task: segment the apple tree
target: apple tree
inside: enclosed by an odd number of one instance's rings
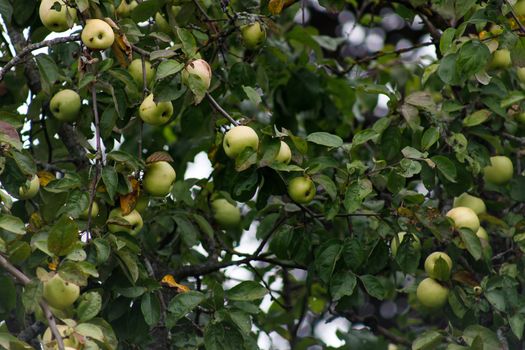
[[[0,0],[1,30],[0,57],[0,347],[8,349],[320,349],[522,349],[525,323],[525,179],[523,171],[525,144],[525,0],[501,0],[213,0]],[[190,161],[203,152],[213,168],[201,178],[184,177]],[[333,329],[330,340],[323,330]]]

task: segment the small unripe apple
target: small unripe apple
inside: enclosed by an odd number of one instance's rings
[[[448,297],[449,290],[438,282],[430,278],[426,278],[418,285],[416,293],[418,299],[421,304],[429,308],[437,308],[442,307],[446,304]]]
[[[482,199],[471,195],[466,192],[455,198],[453,204],[454,207],[466,207],[471,209],[478,215],[486,212],[486,205]]]
[[[241,28],[241,32],[244,44],[248,49],[255,49],[261,46],[265,42],[266,38],[266,33],[265,29],[260,22],[254,22],[254,23],[242,26]]]
[[[137,235],[143,227],[143,221],[141,216],[137,210],[133,210],[127,215],[123,215],[122,209],[119,207],[112,210],[109,215],[108,220],[119,218],[125,220],[127,223],[127,225],[122,225],[118,223],[111,223],[107,225],[110,232],[114,233],[121,232],[125,232],[133,236]]]
[[[314,183],[309,177],[305,176],[294,177],[289,183],[288,186],[288,193],[292,200],[298,203],[303,204],[307,204],[312,201],[316,194],[316,188]]]
[[[164,161],[159,161],[148,164],[143,181],[143,186],[146,191],[153,196],[164,197],[170,193],[173,187],[176,177],[176,173],[172,166],[168,162]]]
[[[514,170],[512,161],[508,157],[504,156],[494,156],[490,158],[491,165],[487,166],[483,169],[484,177],[485,181],[494,184],[498,185],[502,185],[506,183],[512,179]]]
[[[43,296],[49,305],[55,308],[60,309],[64,309],[72,305],[78,298],[80,294],[80,289],[78,285],[69,282],[64,280],[57,273],[54,276],[43,284]]]
[[[104,50],[112,46],[114,41],[115,37],[113,30],[110,25],[106,22],[102,20],[98,19],[88,19],[82,31],[81,38],[85,46],[91,49],[96,50]]]
[[[99,212],[99,207],[96,201],[94,201],[93,204],[92,208],[91,217],[93,218],[97,216]],[[82,219],[87,220],[89,216],[89,205],[88,203],[88,207],[78,216]]]
[[[142,59],[134,59],[128,67],[128,71],[140,88],[142,88],[143,84],[143,78]],[[155,70],[149,61],[145,61],[146,79],[146,85],[149,85],[153,79],[155,75]]]
[[[75,121],[78,117],[81,107],[81,100],[79,95],[74,91],[70,89],[64,89],[55,94],[50,101],[50,109],[55,118],[61,121],[66,122],[70,122]]]
[[[391,241],[390,247],[392,252],[393,257],[394,256],[398,255],[397,254],[398,249],[407,233],[403,231],[396,234],[397,236],[397,240],[395,236]],[[414,250],[419,250],[421,249],[421,245],[420,240],[415,234],[411,234],[412,238],[412,244],[411,244]]]
[[[18,198],[22,200],[25,200],[33,198],[36,196],[40,188],[40,183],[39,179],[37,175],[35,175],[23,185],[19,187],[19,193]]]
[[[502,68],[502,69],[510,67],[512,63],[510,51],[507,49],[497,49],[493,54],[491,65],[492,68]]]
[[[145,98],[139,108],[139,116],[145,123],[157,126],[164,124],[169,121],[169,120],[173,114],[173,106],[171,102],[163,102],[155,103],[153,94],[151,94]]]
[[[207,91],[211,84],[212,74],[211,69],[209,65],[205,60],[201,59],[196,60],[192,61],[186,66],[182,72],[182,80],[185,85],[189,85],[189,75],[199,79],[202,83],[202,85]]]
[[[289,164],[291,160],[292,156],[291,150],[287,143],[283,141],[280,141],[280,148],[278,153],[275,159],[275,161],[280,163]]]
[[[521,112],[516,115],[515,116],[516,121],[521,124],[525,124],[525,112]]]
[[[518,67],[517,70],[517,76],[521,83],[525,83],[525,67]]]
[[[443,252],[434,252],[428,256],[425,261],[424,265],[426,273],[432,278],[437,279],[448,279],[453,265],[451,258],[447,254]],[[443,259],[448,267],[448,271],[436,271],[436,263],[439,259]]]
[[[124,17],[129,17],[134,9],[138,6],[138,5],[137,1],[133,0],[128,5],[127,0],[122,0],[122,1],[118,7],[117,6],[116,12],[119,16]]]
[[[256,151],[258,150],[259,138],[257,134],[251,127],[245,126],[236,126],[228,131],[224,136],[223,145],[224,150],[226,154],[229,158],[236,158],[245,148],[250,148]]]
[[[473,233],[477,232],[480,226],[480,222],[478,217],[475,212],[471,209],[466,207],[457,207],[452,209],[447,212],[446,216],[452,219],[454,223],[455,229],[466,228],[470,229]]]
[[[213,213],[214,218],[218,225],[223,228],[233,228],[238,227],[241,220],[241,216],[240,209],[225,199],[220,198],[215,200],[211,204],[211,206]]]
[[[525,16],[525,1],[521,0],[519,0],[514,6],[514,10],[517,16]]]
[[[483,292],[483,288],[480,286],[475,286],[474,288],[473,286],[473,291],[476,296],[480,296]]]
[[[45,27],[51,31],[58,32],[62,32],[70,28],[70,24],[69,23],[73,24],[77,18],[76,9],[72,7],[67,6],[63,0],[42,0],[40,4],[39,10],[39,14],[41,21]],[[60,10],[58,11],[54,9],[54,5],[57,1],[60,5]]]

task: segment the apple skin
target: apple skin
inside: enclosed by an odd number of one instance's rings
[[[137,1],[133,0],[128,5],[127,0],[122,0],[122,1],[118,7],[117,6],[116,12],[119,16],[124,17],[129,17],[134,9],[138,6],[138,5]]]
[[[186,66],[182,72],[182,80],[185,85],[189,84],[188,80],[190,75],[196,76],[203,81],[203,85],[207,91],[211,85],[212,73],[211,69],[209,65],[205,60],[201,59],[197,59],[192,61]]]
[[[514,5],[514,10],[517,16],[525,16],[525,1],[521,0]]]
[[[251,127],[245,126],[236,126],[228,131],[225,135],[223,142],[223,147],[225,152],[228,157],[233,159],[237,157],[245,148],[250,148],[256,151],[258,150],[259,138],[257,134]]]
[[[65,31],[71,27],[68,23],[68,16],[72,19],[72,23],[76,21],[77,16],[76,9],[65,5],[64,0],[42,0],[40,4],[39,11],[39,16],[44,26],[51,31],[56,32],[61,32]],[[56,11],[53,6],[56,1],[61,5],[60,11]]]
[[[515,116],[515,120],[516,119],[518,123],[525,125],[525,112],[521,112],[519,113]]]
[[[71,122],[75,121],[78,117],[81,107],[81,101],[80,97],[77,92],[70,89],[65,89],[60,91],[53,96],[50,101],[50,109],[55,118],[61,121],[66,122]]]
[[[40,183],[39,179],[37,175],[34,175],[29,182],[29,184],[27,183],[19,188],[19,193],[18,198],[22,200],[25,200],[33,198],[36,196],[40,188]]]
[[[238,227],[241,221],[241,216],[240,209],[225,199],[220,198],[215,200],[211,204],[212,211],[215,220],[219,226],[226,229],[229,228],[234,228]]]
[[[443,307],[446,303],[448,299],[449,290],[438,282],[430,278],[426,278],[418,285],[416,293],[417,298],[421,304],[429,308],[433,309]]]
[[[104,50],[112,46],[114,41],[115,37],[113,30],[110,25],[106,22],[102,20],[98,19],[88,19],[81,34],[81,39],[85,46],[91,49],[96,50]]]
[[[514,170],[512,161],[508,157],[504,156],[494,156],[490,158],[491,164],[492,165],[486,166],[483,170],[485,182],[486,181],[493,184],[500,185],[505,184],[512,179]]]
[[[283,141],[280,141],[280,148],[278,153],[275,159],[275,161],[280,163],[289,164],[292,158],[292,155],[291,150],[287,143]]]
[[[393,256],[396,256],[399,247],[398,244],[401,245],[402,242],[407,233],[407,232],[402,231],[404,232],[401,232],[397,233],[397,240],[395,237],[391,240],[391,244],[390,246],[392,253]],[[416,235],[412,234],[411,235],[413,238],[412,242],[412,246],[415,250],[419,250],[421,249],[421,245],[420,240]]]
[[[52,278],[45,282],[44,283],[43,292],[43,296],[49,305],[53,307],[61,310],[66,308],[72,305],[78,298],[80,294],[80,290],[79,286],[64,280],[56,273]]]
[[[91,217],[93,218],[97,216],[99,212],[99,207],[96,201],[93,202]],[[79,218],[86,220],[88,219],[89,215],[89,203],[88,206],[79,216]]]
[[[471,209],[478,215],[483,214],[481,213],[486,213],[486,205],[482,199],[471,195],[465,192],[458,197],[454,198],[453,207],[466,207]]]
[[[261,46],[265,42],[266,38],[266,29],[262,26],[260,22],[254,22],[254,23],[242,26],[241,29],[241,33],[244,44],[248,49],[255,49]]]
[[[146,191],[153,196],[160,197],[164,197],[170,193],[173,187],[176,177],[176,173],[172,166],[168,162],[164,161],[159,161],[148,164],[143,181],[143,186]]]
[[[510,67],[512,63],[510,52],[508,49],[497,49],[493,54],[491,65],[492,68],[500,68],[502,69]]]
[[[155,103],[153,94],[151,94],[145,98],[139,108],[139,115],[142,120],[146,123],[152,125],[158,126],[166,123],[172,116],[174,111],[173,106],[171,102],[163,102]]]
[[[479,238],[484,240],[488,242],[489,241],[489,237],[487,232],[484,228],[480,226],[480,227],[476,233],[476,236]]]
[[[112,210],[109,215],[107,219],[120,218],[126,220],[130,225],[130,227],[126,226],[122,226],[118,224],[108,224],[108,230],[113,233],[121,232],[125,232],[133,236],[137,235],[143,227],[143,221],[141,216],[137,210],[132,210],[129,214],[124,216],[120,207],[119,207]]]
[[[438,279],[439,276],[435,273],[435,267],[436,261],[440,258],[442,258],[447,264],[449,268],[449,272],[451,271],[453,264],[451,259],[446,253],[442,252],[433,252],[427,257],[425,261],[424,266],[426,272],[431,278]]]
[[[134,59],[128,67],[128,71],[140,88],[144,87],[143,86],[143,80],[142,59]],[[156,69],[152,67],[150,61],[145,61],[146,79],[146,85],[150,85],[151,82],[155,76]]]
[[[478,217],[475,212],[471,208],[463,207],[457,207],[452,209],[447,212],[446,216],[452,219],[454,223],[454,227],[457,229],[464,228],[469,228],[474,234],[478,230],[480,226],[480,222]]]
[[[298,203],[303,204],[307,204],[312,201],[316,194],[316,188],[314,183],[309,177],[303,176],[299,176],[301,177],[296,177],[291,180],[288,185],[288,193],[292,200]]]
[[[517,76],[521,83],[525,83],[525,67],[518,67],[517,70]]]

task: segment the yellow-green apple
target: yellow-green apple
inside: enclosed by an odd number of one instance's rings
[[[265,29],[260,22],[255,22],[250,24],[242,26],[241,29],[242,38],[245,46],[249,49],[255,49],[259,47],[263,44],[266,39],[266,33]]]
[[[292,200],[298,203],[303,204],[307,204],[311,202],[315,196],[316,192],[316,188],[314,183],[310,177],[304,176],[294,177],[289,183],[288,186],[288,193]]]
[[[507,49],[497,49],[493,54],[491,65],[492,68],[506,68],[510,67],[512,63],[511,58],[510,51]]]
[[[517,16],[525,16],[525,1],[521,0],[519,0],[514,6],[514,10]]]
[[[137,1],[133,0],[128,4],[127,0],[122,0],[119,6],[117,7],[116,12],[119,16],[124,17],[129,17],[134,9],[138,6],[138,5]]]
[[[142,59],[134,59],[128,67],[128,71],[140,88],[142,88],[143,84],[143,78]],[[149,61],[145,61],[146,80],[146,84],[149,85],[153,79],[155,75],[155,70]]]
[[[478,215],[486,212],[486,205],[482,199],[471,195],[465,192],[458,197],[454,198],[453,207],[466,207],[471,209]]]
[[[479,238],[484,240],[488,242],[489,241],[489,237],[487,232],[481,225],[480,227],[476,233],[476,236]]]
[[[490,158],[491,164],[483,169],[484,177],[485,181],[498,185],[502,185],[506,183],[512,179],[514,170],[512,161],[508,157],[504,156],[494,156]]]
[[[108,228],[110,232],[114,233],[121,232],[125,232],[133,236],[137,235],[143,227],[143,221],[141,216],[137,210],[132,210],[128,215],[123,215],[122,209],[119,207],[111,211],[108,217]],[[119,221],[123,220],[127,223],[123,223],[112,221],[116,219],[120,219]]]
[[[182,73],[182,77],[184,84],[189,85],[189,80],[190,74],[194,78],[198,79],[202,82],[202,86],[207,90],[210,86],[212,77],[212,73],[211,69],[209,65],[205,60],[201,59],[196,59],[187,64]]]
[[[97,216],[99,212],[99,207],[96,201],[94,201],[93,204],[92,208],[91,217],[93,218]],[[88,203],[88,207],[81,213],[79,217],[82,219],[83,219],[87,220],[89,216],[89,205]]]
[[[173,106],[171,102],[155,102],[153,94],[151,94],[145,98],[139,108],[139,115],[145,123],[158,126],[166,123],[171,117],[173,113]]]
[[[60,325],[56,325],[58,332],[62,338],[66,338],[70,336],[74,331],[74,329],[73,328],[66,325],[62,325],[58,324]],[[45,331],[42,337],[42,340],[44,344],[45,345],[49,343],[53,340],[54,337],[50,328],[48,327]]]
[[[48,280],[43,283],[43,296],[49,305],[55,308],[60,309],[64,309],[72,305],[78,298],[80,294],[80,289],[78,285],[74,284],[63,279],[57,274],[56,274]]]
[[[426,273],[432,278],[437,279],[442,279],[446,280],[449,278],[450,274],[453,264],[451,259],[446,253],[442,252],[434,252],[428,256],[425,261],[424,265]],[[436,268],[436,264],[439,259],[442,259],[446,264],[446,268],[440,271]]]
[[[250,127],[246,126],[236,126],[228,131],[224,136],[223,145],[224,150],[227,156],[231,158],[236,158],[245,148],[250,148],[256,151],[258,150],[259,140],[257,133]]]
[[[396,234],[397,238],[395,237],[391,240],[391,244],[390,246],[392,253],[393,256],[396,256],[399,247],[403,241],[407,233],[403,231]],[[412,245],[413,249],[417,250],[421,250],[421,245],[420,240],[416,235],[411,233]]]
[[[40,183],[39,179],[37,175],[34,175],[31,179],[26,181],[26,183],[19,187],[19,193],[18,198],[24,200],[30,199],[35,197],[38,192],[40,188]]]
[[[86,47],[95,50],[103,50],[111,47],[114,41],[115,37],[114,32],[110,25],[106,22],[102,20],[98,19],[88,19],[82,31],[81,36],[82,41]]]
[[[241,220],[241,216],[240,209],[236,206],[232,204],[227,200],[223,198],[219,198],[212,201],[211,206],[214,218],[218,225],[223,228],[233,228],[238,227]]]
[[[442,285],[437,281],[431,278],[426,278],[418,285],[416,293],[418,299],[421,304],[429,308],[437,308],[441,307],[445,305],[447,301],[449,292],[448,288]]]
[[[64,89],[55,94],[50,101],[50,109],[53,115],[59,120],[65,122],[71,122],[76,120],[79,114],[81,106],[81,101],[80,97],[77,92],[70,89]]]
[[[156,161],[158,162],[149,163],[146,170],[143,181],[143,186],[146,191],[153,196],[164,197],[170,193],[173,187],[176,177],[176,173],[172,166],[168,162],[164,161]]]
[[[525,83],[525,67],[518,67],[517,70],[517,76],[520,81],[520,82]]]
[[[475,212],[471,208],[463,207],[457,207],[452,209],[447,212],[446,216],[452,219],[454,223],[454,227],[457,229],[464,228],[469,228],[474,234],[478,230],[480,226],[480,222],[478,217]]]
[[[39,10],[39,14],[41,21],[45,27],[51,31],[58,32],[62,32],[70,28],[75,21],[77,16],[75,8],[67,6],[63,0],[42,0],[40,4]],[[58,3],[60,6],[60,10],[56,11],[55,3]]]
[[[280,141],[280,148],[278,153],[275,159],[276,162],[283,163],[287,164],[290,163],[292,156],[291,150],[287,143],[283,141]]]

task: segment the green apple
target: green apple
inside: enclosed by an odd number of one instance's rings
[[[480,227],[476,233],[476,236],[479,238],[484,240],[488,242],[489,241],[489,237],[487,232],[484,228],[480,226]]]
[[[525,67],[518,67],[517,70],[517,76],[521,83],[525,83]]]
[[[64,309],[72,305],[78,298],[80,294],[80,289],[78,285],[69,282],[64,280],[57,273],[53,277],[43,283],[43,296],[49,305],[55,308],[60,309]]]
[[[256,151],[258,150],[259,138],[257,134],[251,127],[245,126],[236,126],[228,131],[225,135],[223,141],[223,147],[226,154],[229,158],[236,158],[245,148],[250,148]]]
[[[97,216],[99,212],[99,207],[96,201],[94,201],[93,204],[92,208],[91,217],[93,218]],[[87,220],[89,216],[89,205],[88,203],[88,207],[78,216],[82,219]]]
[[[140,117],[145,123],[157,126],[164,124],[169,121],[174,112],[172,103],[168,101],[169,102],[163,102],[155,103],[153,94],[151,94],[145,98],[139,108],[139,113]]]
[[[447,212],[446,216],[452,219],[454,223],[454,227],[457,229],[464,228],[469,228],[474,234],[478,230],[480,226],[480,222],[478,217],[475,212],[471,208],[463,207],[457,207],[452,209]]]
[[[514,10],[517,16],[525,16],[525,1],[521,0],[514,5]]]
[[[444,278],[447,279],[452,269],[453,264],[451,259],[446,253],[442,252],[434,252],[428,256],[425,261],[424,266],[426,272],[431,278],[438,279]],[[436,263],[439,259],[443,259],[448,267],[448,271],[436,271]]]
[[[418,285],[416,293],[418,299],[421,304],[429,308],[438,308],[442,307],[446,304],[448,297],[449,290],[436,281],[431,278],[426,278]]]
[[[278,153],[275,159],[276,162],[288,164],[290,163],[292,156],[291,150],[287,143],[281,140],[280,144],[280,148]]]
[[[86,47],[95,50],[104,50],[112,46],[115,39],[114,31],[108,23],[102,20],[98,19],[88,19],[82,31],[81,36],[82,41]]]
[[[492,68],[500,68],[502,69],[510,67],[512,63],[510,52],[508,49],[497,49],[493,54],[491,65]]]
[[[78,117],[81,107],[81,101],[80,97],[77,92],[70,89],[64,89],[55,94],[50,101],[50,109],[53,115],[59,120],[65,122],[71,122],[75,121]]]
[[[211,206],[214,218],[218,225],[223,228],[233,228],[238,227],[241,220],[241,213],[239,208],[231,203],[225,199],[221,198],[212,201]]]
[[[159,12],[158,11],[155,15],[155,23],[158,30],[167,34],[171,34],[172,33],[171,26],[170,26],[168,21],[165,19],[164,15]]]
[[[407,233],[403,231],[396,234],[397,236],[397,240],[395,236],[391,241],[390,247],[392,252],[392,255],[395,256],[397,255],[398,247],[402,244],[403,240]],[[421,249],[421,245],[420,240],[415,234],[411,234],[412,238],[412,246],[414,250],[419,250]]]
[[[521,112],[515,115],[515,117],[516,121],[521,124],[525,124],[525,112]]]
[[[128,5],[127,0],[122,0],[122,1],[118,7],[117,6],[116,12],[119,16],[124,17],[129,17],[134,9],[138,6],[138,5],[137,1],[133,0]]]
[[[58,324],[60,325],[56,325],[58,331],[61,336],[61,337],[66,338],[70,336],[74,331],[74,329],[73,328],[66,325],[62,325]],[[45,331],[42,337],[42,341],[44,345],[50,343],[53,339],[54,337],[50,328],[48,327]]]
[[[128,67],[128,71],[140,88],[142,88],[143,84],[143,78],[142,59],[134,59]],[[153,79],[155,75],[155,70],[149,61],[145,61],[146,79],[146,84],[149,85]]]
[[[466,207],[471,209],[478,215],[486,212],[486,205],[482,199],[471,195],[465,192],[458,197],[454,198],[453,207]]]
[[[170,193],[173,187],[176,177],[176,173],[172,166],[168,162],[164,161],[156,161],[158,162],[149,163],[146,170],[143,181],[143,186],[146,191],[153,196],[164,197]]]
[[[266,33],[265,29],[260,22],[254,22],[254,23],[242,26],[241,29],[241,33],[244,44],[248,49],[255,49],[261,46],[265,42],[266,38]]]
[[[289,183],[288,186],[288,193],[292,200],[298,203],[303,204],[307,204],[311,202],[315,196],[316,192],[316,188],[314,183],[309,177],[305,176],[294,177]]]
[[[490,158],[491,165],[487,166],[483,169],[484,177],[485,181],[494,184],[498,185],[502,185],[506,183],[512,179],[514,170],[512,161],[508,157],[504,156],[494,156]]]
[[[61,32],[65,31],[70,28],[71,28],[70,24],[73,24],[77,18],[76,9],[72,7],[67,6],[63,0],[42,0],[40,4],[39,11],[39,16],[41,21],[45,27],[51,31],[57,32]],[[56,10],[54,4],[57,3],[61,6],[59,11]]]
[[[37,175],[35,175],[30,179],[32,180],[27,180],[25,184],[19,187],[19,193],[18,198],[24,200],[30,199],[35,197],[37,194],[40,188],[40,183],[39,179]]]
[[[209,65],[205,60],[201,59],[197,59],[190,62],[186,66],[182,72],[182,79],[184,84],[189,86],[189,76],[199,79],[202,83],[202,85],[207,91],[210,86],[212,77],[212,73],[211,69]]]
[[[133,210],[127,215],[123,215],[122,209],[119,207],[111,211],[108,217],[108,221],[112,219],[120,219],[126,221],[127,225],[122,224],[118,223],[109,223],[108,226],[109,231],[113,233],[121,232],[125,232],[133,236],[137,235],[143,227],[143,221],[141,216],[137,210]]]

